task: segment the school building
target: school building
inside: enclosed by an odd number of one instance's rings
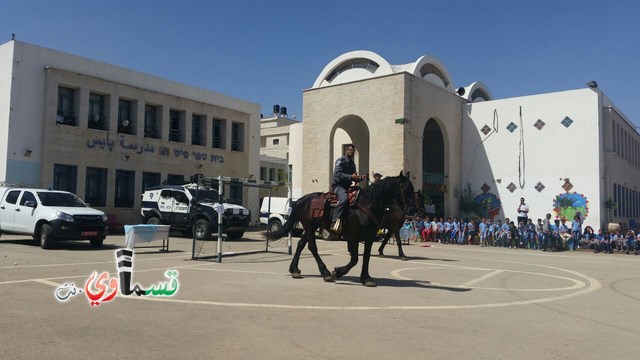
[[[294,195],[330,189],[334,160],[341,155],[344,143],[353,143],[357,146],[356,163],[360,174],[378,172],[386,176],[396,176],[401,171],[410,172],[416,189],[422,189],[435,203],[439,216],[490,217],[515,219],[520,198],[524,197],[530,208],[529,217],[535,220],[550,212],[554,218],[567,218],[570,222],[578,211],[586,216],[585,224],[597,229],[613,221],[634,228],[640,215],[640,137],[633,124],[592,81],[581,89],[495,100],[488,87],[480,81],[461,87],[454,87],[452,79],[444,64],[431,56],[423,56],[408,64],[392,65],[379,55],[369,51],[354,51],[338,56],[324,67],[311,88],[303,91],[304,118],[300,144],[303,156],[291,163],[294,174],[293,183]]]
[[[62,52],[16,41],[0,44],[0,182],[72,191],[92,206],[103,210],[118,224],[140,223],[141,194],[145,188],[163,183],[183,183],[196,174],[245,178],[259,174],[260,122],[260,108],[258,104],[135,71]],[[245,188],[240,184],[231,184],[225,191],[226,198],[251,209],[254,222],[259,218],[258,188]]]

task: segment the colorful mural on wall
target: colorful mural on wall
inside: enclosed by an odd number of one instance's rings
[[[477,215],[487,218],[492,219],[500,213],[501,203],[497,195],[487,192],[482,194],[481,194],[474,197],[473,200],[478,206],[480,214]]]
[[[577,212],[581,212],[583,218],[587,218],[589,209],[588,201],[584,194],[579,194],[576,192],[568,193],[563,193],[556,196],[553,202],[553,207],[555,216],[558,220],[563,218],[571,221]]]

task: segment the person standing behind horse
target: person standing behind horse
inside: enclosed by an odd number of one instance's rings
[[[353,181],[354,182],[358,182],[366,177],[364,176],[357,175],[356,167],[353,159],[355,151],[355,145],[351,144],[348,144],[345,149],[345,155],[336,160],[333,176],[333,192],[338,196],[338,201],[332,219],[331,229],[336,233],[340,233],[342,228],[341,221],[343,213],[348,206],[348,199],[347,192]]]

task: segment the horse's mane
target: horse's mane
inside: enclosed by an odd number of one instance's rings
[[[375,199],[381,199],[381,195],[386,194],[393,194],[397,189],[399,182],[400,181],[398,177],[385,177],[385,178],[376,183],[372,184],[362,195],[361,200],[363,205],[369,205],[373,203]]]

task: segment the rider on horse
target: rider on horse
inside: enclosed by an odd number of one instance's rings
[[[355,151],[355,145],[351,144],[347,144],[345,150],[345,155],[336,160],[333,176],[333,192],[338,196],[338,202],[335,208],[332,219],[331,230],[339,234],[341,231],[341,221],[344,211],[348,206],[348,197],[347,192],[353,181],[354,182],[358,182],[365,179],[366,175],[361,176],[357,175],[355,163],[354,163],[353,159]]]

